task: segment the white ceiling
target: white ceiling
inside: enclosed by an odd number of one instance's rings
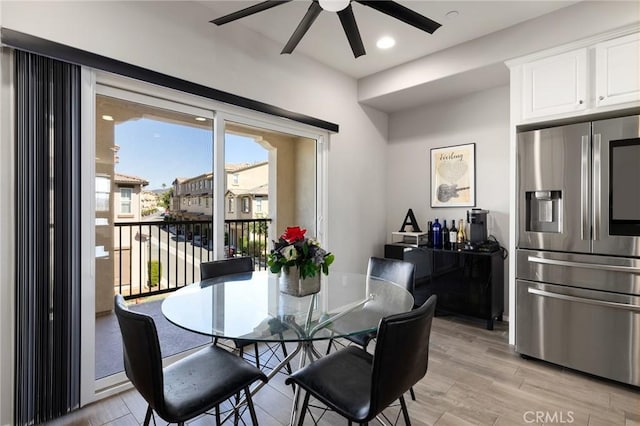
[[[547,1],[533,0],[487,1],[479,0],[465,1],[443,0],[438,1],[400,0],[401,4],[442,24],[440,28],[431,35],[366,6],[353,2],[352,6],[367,54],[358,58],[354,58],[336,13],[323,11],[318,17],[292,54],[304,54],[326,65],[355,78],[361,78],[428,55],[503,29],[576,3],[581,0],[559,0]],[[218,31],[223,32],[229,25],[244,26],[273,40],[280,46],[284,46],[309,7],[311,0],[295,0],[218,27],[211,24]],[[202,18],[210,20],[261,2],[240,0],[226,1],[217,0],[213,1],[201,0],[211,11],[211,15]],[[392,35],[396,40],[396,47],[382,52],[375,46],[376,40],[383,35]],[[449,11],[458,11],[457,18],[446,18]]]

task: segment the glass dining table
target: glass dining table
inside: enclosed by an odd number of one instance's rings
[[[258,271],[223,276],[196,282],[174,292],[162,302],[162,313],[170,322],[189,331],[220,338],[253,340],[259,342],[289,342],[296,343],[295,349],[268,372],[267,377],[271,378],[300,353],[299,368],[321,356],[313,342],[366,332],[375,331],[381,318],[393,314],[411,310],[414,303],[413,296],[404,288],[392,282],[362,274],[333,272],[328,276],[323,276],[320,292],[299,298],[279,291],[278,276],[266,271]],[[253,395],[265,384],[261,381],[252,390]],[[292,415],[294,421],[297,396],[296,392]]]

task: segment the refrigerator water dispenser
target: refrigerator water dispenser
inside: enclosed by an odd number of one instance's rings
[[[552,190],[544,190],[542,191],[528,191],[525,193],[526,201],[526,230],[530,232],[539,232],[562,233],[562,191]]]

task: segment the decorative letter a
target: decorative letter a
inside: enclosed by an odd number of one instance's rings
[[[402,226],[399,232],[405,232],[405,228],[408,224],[412,227],[413,232],[421,232],[421,230],[419,226],[412,210],[413,209],[409,209],[406,215]]]

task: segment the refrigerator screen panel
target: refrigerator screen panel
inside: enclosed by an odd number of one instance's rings
[[[610,141],[610,207],[610,235],[625,235],[636,236],[640,235],[640,138]]]

